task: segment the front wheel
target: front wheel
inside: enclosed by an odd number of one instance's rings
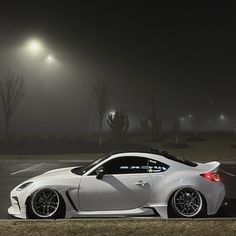
[[[177,217],[184,217],[188,218],[195,217],[202,217],[205,215],[206,211],[206,205],[205,200],[201,194],[200,193],[200,192],[195,189],[191,188],[183,188],[178,190],[177,190],[173,195],[171,199],[171,207]]]
[[[41,189],[34,192],[34,193],[30,198],[28,202],[27,210],[29,218],[50,219],[63,218],[65,210],[65,204],[62,197],[60,195],[56,190],[50,189]]]

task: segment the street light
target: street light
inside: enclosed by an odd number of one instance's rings
[[[222,114],[221,113],[220,118],[222,121],[225,120],[225,116]]]
[[[48,55],[46,59],[46,61],[50,62],[54,61],[54,57],[52,55]]]
[[[52,49],[40,37],[36,37],[32,36],[34,37],[29,37],[22,40],[19,44],[14,46],[14,53],[17,59],[20,63],[19,64],[26,73],[28,73],[33,77],[34,75],[37,79],[29,81],[33,85],[38,97],[43,97],[43,93],[45,93],[47,88],[50,83],[45,80],[50,78],[56,77],[57,70],[61,67],[60,59],[54,53]]]
[[[116,112],[113,110],[109,112],[109,114],[113,119],[114,117]]]
[[[47,50],[45,46],[43,46],[43,43],[36,39],[32,39],[28,41],[26,45],[27,45],[27,51],[31,52],[29,53],[37,54],[38,59],[39,57],[40,67],[40,79],[42,82],[44,75],[44,67],[46,63],[50,63],[55,60],[53,56],[50,54],[47,55]]]
[[[48,53],[48,49],[44,46],[42,42],[36,39],[31,39],[33,40],[29,40],[26,45],[26,48],[29,53],[37,54],[37,56],[43,64],[45,62],[50,62],[55,60],[55,58],[50,54],[46,54]]]
[[[27,47],[30,51],[34,53],[39,53],[37,52],[42,51],[43,48],[41,43],[37,40],[30,40],[27,45]]]
[[[41,70],[40,75],[40,79],[42,82],[45,76],[43,75],[45,74],[44,71],[46,68],[45,69],[46,64],[53,63],[51,62],[55,61],[55,58],[51,55],[49,53],[49,55],[42,59],[41,62]]]

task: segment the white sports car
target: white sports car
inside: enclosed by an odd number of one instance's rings
[[[197,217],[216,214],[224,199],[225,195],[225,188],[217,172],[220,162],[210,162],[205,164],[195,163],[172,156],[165,152],[158,152],[157,149],[143,152],[139,151],[115,153],[104,156],[97,160],[83,167],[74,167],[52,170],[24,182],[11,191],[10,197],[12,205],[8,210],[10,215],[20,218],[70,218],[90,216],[122,216],[155,215],[165,218],[170,217]]]

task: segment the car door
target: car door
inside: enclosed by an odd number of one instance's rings
[[[83,176],[80,184],[79,191],[79,196],[80,210],[85,211],[101,211],[124,210],[132,209],[140,207],[144,205],[148,201],[153,184],[152,179],[150,175],[147,170],[148,159],[143,157],[133,156],[121,156],[123,157],[118,157],[111,160],[102,165],[105,171],[105,175],[100,179],[96,179],[96,170],[86,176]],[[102,168],[100,166],[97,168]]]

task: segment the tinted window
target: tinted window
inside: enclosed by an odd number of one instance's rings
[[[123,157],[120,157],[109,161],[103,165],[106,174],[123,174],[142,173],[147,173],[148,163],[148,159],[142,157],[138,157],[127,156]]]
[[[149,159],[148,162],[148,172],[151,173],[157,173],[166,171],[169,167],[168,165],[155,160]]]
[[[165,164],[155,160],[149,159],[143,157],[125,156],[124,157],[120,157],[107,162],[103,165],[106,174],[125,174],[146,173],[158,173],[166,171],[169,167],[169,166]],[[91,175],[96,175],[96,171],[92,171]]]

